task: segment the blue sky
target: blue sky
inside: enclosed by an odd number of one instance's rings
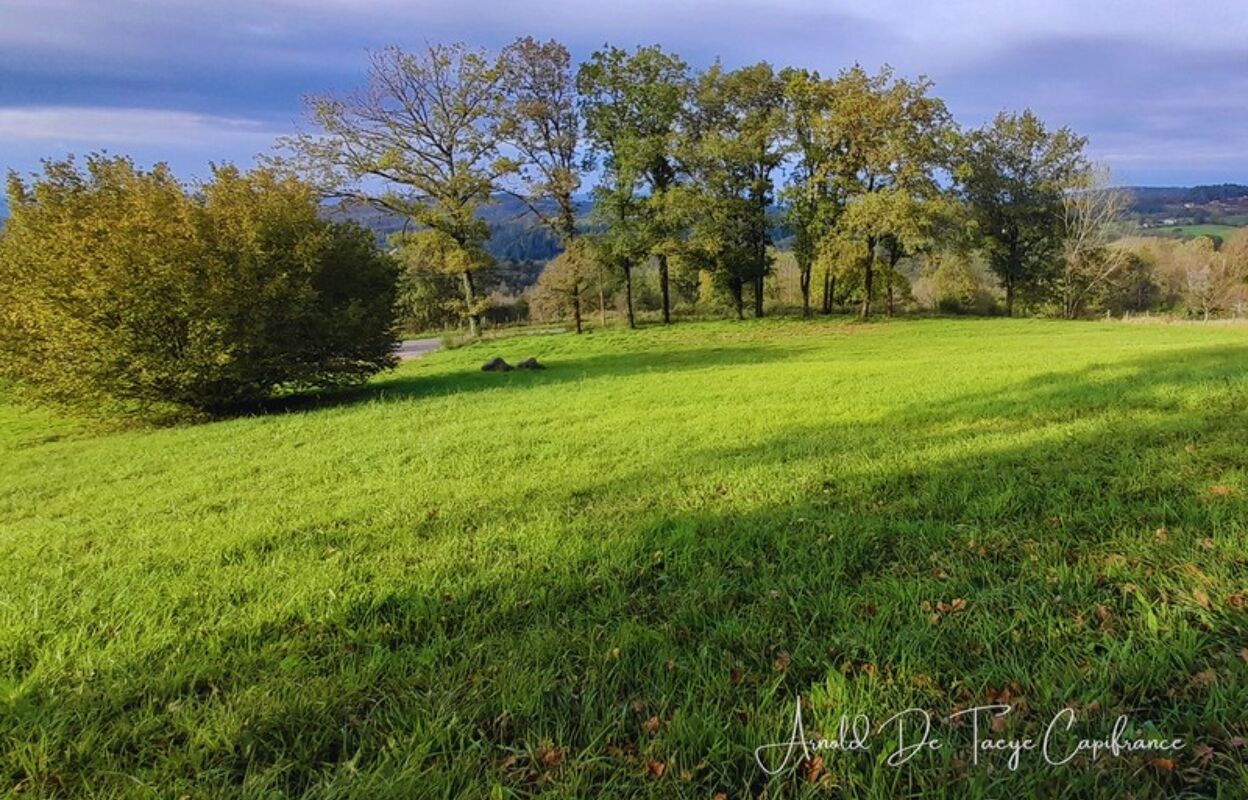
[[[32,170],[41,158],[102,149],[134,155],[142,163],[165,160],[186,177],[203,175],[210,160],[246,163],[299,123],[303,93],[348,90],[363,82],[367,49],[392,44],[413,48],[433,39],[496,47],[520,35],[561,39],[581,58],[606,41],[623,46],[659,43],[701,67],[718,55],[729,66],[765,60],[816,68],[827,73],[856,62],[872,68],[888,62],[905,75],[927,74],[961,123],[976,126],[1003,109],[1032,108],[1053,124],[1068,124],[1091,139],[1091,151],[1122,183],[1173,184],[1248,182],[1248,13],[1244,0],[1212,0],[1196,6],[1175,2],[1100,0],[936,0],[914,3],[823,0],[707,2],[648,0],[642,2],[430,0],[0,0],[0,169]]]

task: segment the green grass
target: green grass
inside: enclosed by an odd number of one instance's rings
[[[1192,225],[1160,226],[1141,230],[1141,234],[1148,235],[1175,236],[1182,238],[1192,238],[1200,236],[1216,236],[1226,240],[1244,228],[1220,224],[1194,224]]]
[[[793,321],[687,324],[629,332],[511,338],[433,354],[337,402],[192,427],[104,433],[9,403],[0,409],[0,790],[22,797],[713,797],[1245,797],[1248,771],[1234,739],[1248,734],[1248,379],[1248,328],[995,320],[918,320],[866,325]],[[999,756],[971,765],[968,727],[937,726],[948,745],[897,769],[880,763],[890,737],[875,736],[872,753],[823,753],[824,770],[813,783],[793,774],[768,780],[753,762],[753,748],[785,738],[800,693],[809,735],[833,736],[840,713],[867,713],[877,722],[912,705],[944,714],[1008,691],[1015,708],[1005,734],[1036,736],[1062,706],[1078,708],[1080,734],[1106,736],[1119,713],[1130,713],[1135,732],[1188,738],[1171,771],[1140,754],[1047,768],[1032,754],[1012,773]],[[493,354],[548,362],[545,373],[481,374],[477,366]]]

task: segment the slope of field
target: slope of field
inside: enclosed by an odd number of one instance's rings
[[[770,321],[508,339],[429,355],[342,402],[187,428],[98,434],[44,412],[0,403],[0,790],[24,797],[633,797],[1009,797],[1238,796],[1248,777],[1237,738],[1248,734],[1248,328],[995,320],[920,320],[867,325]],[[998,735],[1038,737],[1062,707],[1076,708],[1079,722],[1056,746],[1062,755],[1079,735],[1102,738],[1127,713],[1130,734],[1186,738],[1178,755],[1128,754],[1052,767],[1032,752],[1011,772],[1002,753],[971,760],[970,727],[939,721],[933,735],[948,743],[895,768],[883,761],[898,739],[892,727],[871,735],[869,752],[822,751],[821,761],[770,779],[754,763],[754,747],[789,740],[796,694],[802,695],[807,736],[835,738],[841,713],[866,713],[876,722],[912,706],[942,714],[995,700],[1015,706]],[[477,366],[492,355],[546,361],[545,373],[483,374]]]

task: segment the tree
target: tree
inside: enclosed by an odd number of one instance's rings
[[[0,372],[43,398],[94,410],[134,412],[155,416],[192,412],[219,413],[252,404],[277,392],[355,384],[392,364],[395,263],[378,251],[372,235],[357,226],[331,223],[321,218],[317,192],[306,184],[263,169],[244,174],[232,167],[214,167],[212,180],[189,193],[162,164],[143,172],[126,159],[91,156],[84,171],[72,161],[46,162],[42,175],[29,184],[12,174],[7,184],[11,218],[0,241]]]
[[[743,287],[752,286],[755,316],[763,316],[763,283],[773,261],[768,249],[771,243],[768,210],[773,197],[772,174],[784,158],[784,118],[782,84],[768,63],[763,63],[728,72],[717,63],[700,76],[682,130],[679,158],[691,179],[689,185],[668,193],[680,202],[673,204],[674,218],[693,232],[684,247],[698,249],[703,266],[716,274],[716,282],[730,294],[739,317],[743,315]]]
[[[788,153],[784,104],[784,84],[769,64],[762,62],[727,73],[724,85],[730,112],[734,118],[738,166],[746,180],[744,196],[749,205],[747,232],[749,252],[748,277],[753,287],[754,315],[762,318],[764,280],[770,271],[772,260],[768,251],[771,241],[768,210],[774,198],[773,172],[779,167]]]
[[[798,160],[790,173],[790,182],[783,194],[787,201],[786,222],[793,235],[793,252],[798,268],[804,318],[811,315],[811,286],[813,267],[817,259],[820,245],[841,209],[829,178],[828,164],[832,154],[832,143],[816,133],[829,127],[826,118],[831,112],[831,82],[821,78],[817,72],[792,68],[781,71],[787,115],[788,136]],[[824,313],[830,312],[830,275],[824,271]]]
[[[308,102],[312,119],[321,133],[305,133],[285,140],[290,164],[332,196],[357,198],[410,219],[418,229],[408,240],[433,268],[458,277],[462,290],[461,312],[474,336],[478,333],[482,302],[476,287],[476,275],[494,263],[485,246],[490,234],[487,225],[476,213],[481,204],[489,203],[500,179],[516,169],[514,162],[499,155],[496,129],[503,107],[503,72],[496,59],[462,44],[431,44],[421,53],[409,53],[393,46],[372,54],[367,87],[344,98],[312,97]]]
[[[623,259],[654,255],[658,261],[663,322],[670,322],[670,295],[668,253],[674,233],[665,194],[677,183],[678,171],[672,157],[678,121],[689,90],[688,67],[679,57],[656,46],[640,47],[631,53],[609,45],[593,54],[578,70],[577,83],[587,137],[603,159],[602,181],[595,191],[596,201],[610,210],[597,216],[596,221],[608,230],[615,243],[606,248],[611,255],[607,260],[624,272],[630,327],[635,324],[631,301],[631,274],[636,262]],[[637,248],[620,246],[621,230],[634,237]]]
[[[581,307],[580,299],[590,290],[597,273],[597,265],[593,249],[584,238],[573,240],[567,249],[549,262],[543,270],[534,288],[534,306],[539,316],[562,316],[568,313],[572,315],[576,331],[580,333],[582,328]]]
[[[967,135],[958,174],[962,195],[978,225],[981,240],[989,265],[1005,287],[1007,315],[1013,313],[1016,296],[1021,292],[1037,295],[1047,291],[1057,276],[1065,230],[1065,190],[1089,170],[1083,151],[1086,141],[1065,127],[1052,132],[1028,109],[1020,115],[999,114],[991,124]]]
[[[1184,243],[1177,248],[1175,261],[1182,283],[1184,299],[1190,311],[1196,312],[1204,319],[1241,307],[1248,299],[1248,235],[1240,232],[1220,250],[1215,248],[1213,240],[1208,237],[1197,237]]]
[[[499,136],[519,154],[517,172],[522,185],[517,194],[534,214],[555,233],[564,249],[570,248],[577,233],[575,195],[581,183],[578,147],[580,121],[576,104],[576,87],[570,70],[571,58],[567,48],[554,40],[544,43],[525,36],[503,50],[501,58],[505,99],[498,129]],[[573,307],[577,333],[581,333],[581,282],[575,281],[569,299]]]
[[[1089,170],[1076,176],[1063,193],[1062,268],[1059,285],[1063,316],[1069,319],[1077,318],[1084,310],[1090,299],[1106,289],[1114,278],[1128,265],[1129,252],[1122,248],[1112,247],[1111,243],[1120,232],[1123,216],[1130,205],[1130,195],[1110,186],[1108,172]]]
[[[825,140],[830,155],[826,166],[836,193],[843,198],[843,209],[830,235],[857,244],[863,292],[859,315],[869,318],[875,293],[875,267],[878,244],[888,235],[903,244],[926,236],[927,219],[938,206],[940,191],[936,171],[947,164],[953,131],[952,121],[942,100],[929,96],[931,83],[925,79],[910,81],[895,78],[887,66],[874,76],[857,66],[841,72],[831,88],[831,113],[817,119],[812,134]]]

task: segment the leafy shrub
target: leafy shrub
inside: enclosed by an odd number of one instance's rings
[[[305,184],[262,170],[244,174],[232,167],[214,168],[212,179],[192,195],[163,165],[144,172],[127,159],[92,156],[83,172],[73,161],[49,162],[31,186],[11,175],[7,186],[11,217],[0,241],[0,372],[41,396],[80,407],[151,414],[230,411],[284,391],[354,384],[392,364],[392,326],[396,269],[363,228],[321,220],[316,194]]]

